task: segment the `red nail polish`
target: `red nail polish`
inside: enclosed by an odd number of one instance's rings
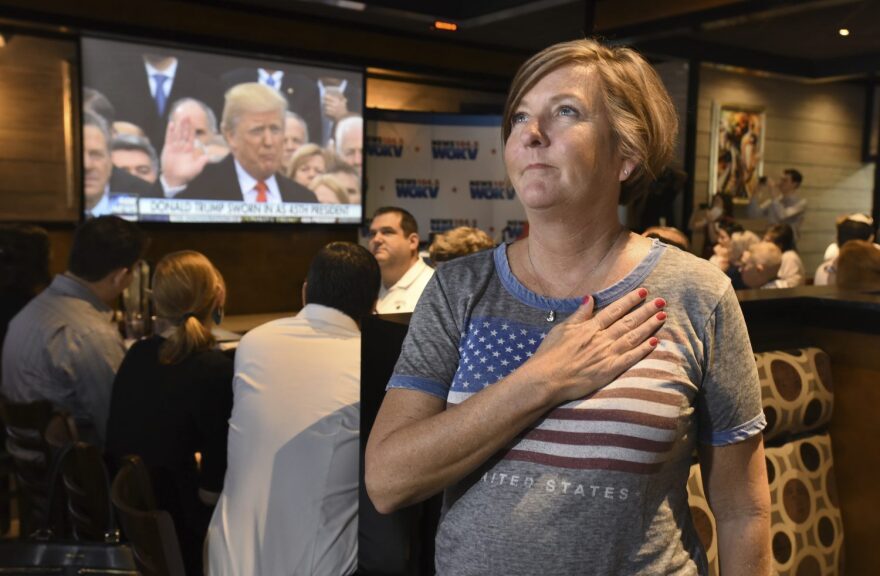
[[[650,338],[649,343],[651,346],[657,346],[659,342],[659,339],[655,337],[651,337],[653,338]]]
[[[647,295],[647,290],[643,288],[639,289],[638,293],[641,298],[645,298]]]
[[[661,298],[657,298],[654,302],[654,303],[657,308],[661,308],[665,307],[666,303],[666,301],[665,300]]]
[[[591,296],[588,294],[583,298],[582,303],[583,305],[587,304],[590,300]]]
[[[667,318],[667,314],[665,312],[661,312],[657,314],[656,317],[658,321],[662,321],[666,319]]]

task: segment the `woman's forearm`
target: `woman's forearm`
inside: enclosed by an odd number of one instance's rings
[[[772,558],[769,525],[769,513],[760,513],[748,514],[724,520],[718,520],[717,524],[719,549],[720,572],[724,576],[764,576],[772,574]]]

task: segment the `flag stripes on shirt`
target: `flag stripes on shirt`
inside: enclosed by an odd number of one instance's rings
[[[667,459],[682,426],[682,419],[692,413],[689,398],[697,389],[688,375],[680,337],[667,330],[660,334],[661,344],[648,356],[607,386],[586,397],[561,405],[515,439],[501,457],[505,459],[533,462],[562,468],[616,470],[640,474],[655,473]],[[459,404],[484,388],[504,378],[532,356],[548,332],[542,328],[493,318],[479,318],[472,321],[463,335],[459,349],[461,359],[447,398],[448,405]]]

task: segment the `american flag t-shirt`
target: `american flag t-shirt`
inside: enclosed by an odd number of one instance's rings
[[[685,369],[685,358],[674,338],[667,336],[651,354],[610,384],[584,398],[557,407],[515,439],[503,455],[503,459],[531,462],[564,468],[615,470],[642,474],[656,472],[666,459],[682,426],[681,418],[691,415],[690,398],[696,391]],[[503,379],[533,356],[547,334],[548,328],[488,317],[471,320],[459,346],[460,362],[446,401],[451,405],[460,404],[481,390]]]

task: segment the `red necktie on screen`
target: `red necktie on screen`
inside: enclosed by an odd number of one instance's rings
[[[257,203],[267,203],[267,197],[268,187],[264,181],[258,181],[255,187],[257,193],[256,200]]]

